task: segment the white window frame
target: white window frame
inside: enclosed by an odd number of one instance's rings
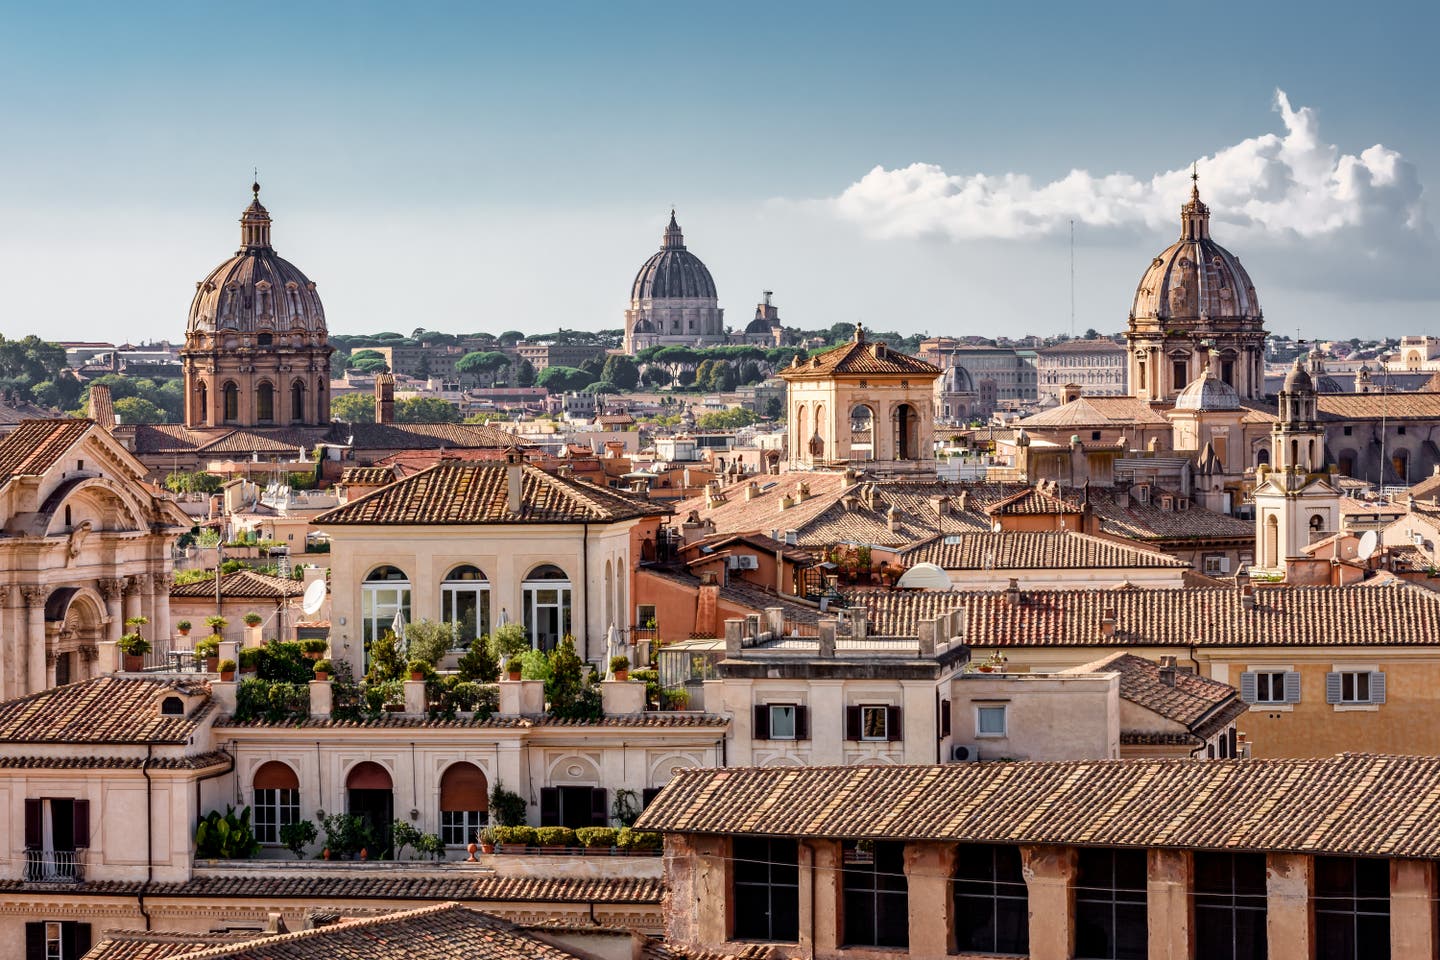
[[[484,571],[475,564],[461,564],[447,572],[447,578],[441,583],[441,617],[443,621],[449,623],[458,631],[462,622],[457,614],[462,596],[474,596],[476,615],[475,630],[477,638],[490,635],[491,599],[490,582]],[[480,574],[480,579],[450,579],[449,575],[464,566],[473,566]],[[457,631],[456,636],[456,649],[469,649],[470,641],[461,639]]]
[[[1008,736],[1008,709],[1006,704],[987,703],[975,705],[975,738],[1004,738]],[[986,712],[991,712],[999,710],[1001,723],[999,732],[988,732],[983,730],[981,718]]]
[[[1293,673],[1298,672],[1293,664],[1260,663],[1258,664],[1246,664],[1241,667],[1241,673]],[[1251,711],[1268,713],[1287,712],[1293,712],[1295,704],[1282,702],[1257,702],[1249,704]],[[1303,676],[1301,681],[1303,701]],[[1282,680],[1282,696],[1283,694],[1283,678]]]
[[[61,922],[47,921],[45,925],[45,960],[70,960],[63,955],[63,928]]]
[[[888,742],[889,738],[888,723],[888,716],[889,704],[858,704],[860,712],[860,741],[865,742]],[[882,731],[880,735],[867,734],[867,713],[871,711],[878,711],[881,718],[880,726]]]
[[[1341,675],[1342,699],[1331,704],[1333,712],[1378,712],[1384,701],[1377,701],[1373,699],[1375,695],[1374,680],[1368,675],[1382,673],[1379,663],[1337,663],[1331,665],[1330,673]],[[1345,675],[1366,674],[1366,686],[1367,700],[1343,699],[1344,681]],[[1327,678],[1327,701],[1328,697],[1328,676]]]
[[[478,830],[489,823],[487,811],[441,811],[441,825],[440,832],[443,842],[448,846],[463,846],[475,841]],[[460,839],[451,839],[458,834]]]
[[[265,845],[281,845],[280,830],[286,824],[296,822],[300,819],[299,791],[291,788],[257,788],[253,790],[252,802],[254,807],[252,824],[257,841]]]
[[[1257,683],[1255,703],[1268,705],[1275,704],[1285,704],[1284,678],[1286,671],[1254,671]],[[1276,686],[1278,686],[1278,697],[1273,695],[1277,693]]]
[[[771,703],[766,704],[769,714],[769,740],[792,741],[797,740],[797,705],[793,703]],[[786,736],[777,734],[776,717],[776,710],[789,712],[790,735]]]

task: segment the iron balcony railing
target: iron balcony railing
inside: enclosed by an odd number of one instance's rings
[[[68,883],[78,883],[84,880],[83,851],[27,849],[24,855],[24,881],[29,882]]]

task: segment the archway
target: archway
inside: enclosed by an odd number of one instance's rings
[[[909,403],[900,403],[895,409],[893,417],[893,425],[895,444],[895,460],[912,460],[919,459],[919,418],[915,409]]]
[[[346,812],[352,816],[359,817],[376,841],[375,849],[369,851],[370,855],[378,858],[391,848],[391,827],[394,817],[393,782],[389,773],[383,766],[372,761],[363,761],[351,769],[346,779]]]
[[[197,415],[193,422],[197,425],[206,425],[208,418],[208,389],[204,381],[197,384],[196,397],[196,411]]]
[[[222,391],[223,403],[222,418],[225,423],[235,423],[239,417],[239,393],[237,384],[232,381],[224,384]]]
[[[104,603],[88,589],[63,586],[50,594],[45,603],[46,632],[45,661],[31,660],[35,668],[46,661],[53,663],[53,676],[44,676],[30,683],[31,692],[53,685],[58,686],[87,679],[93,668],[98,645],[104,638]]]
[[[292,383],[291,392],[291,409],[290,418],[292,422],[301,423],[306,422],[305,399],[305,386],[303,381],[296,380]]]
[[[1269,514],[1266,519],[1264,529],[1264,566],[1268,569],[1275,569],[1278,565],[1279,540],[1278,523],[1275,514]]]
[[[809,432],[808,428],[809,424],[808,410],[805,404],[799,404],[796,410],[796,417],[794,441],[792,445],[792,456],[796,459],[801,459],[808,448]]]
[[[850,410],[850,455],[853,459],[866,460],[874,459],[874,410],[866,404],[857,404]]]
[[[269,761],[261,765],[256,771],[252,780],[254,813],[252,820],[256,839],[261,843],[276,844],[281,843],[280,829],[285,825],[299,820],[299,781],[296,772],[287,764],[277,761]]]
[[[488,821],[488,783],[483,771],[472,763],[461,761],[447,767],[440,782],[441,837],[447,845],[463,845],[474,841],[476,832]]]
[[[568,574],[554,564],[544,564],[532,570],[522,583],[523,614],[526,631],[535,649],[546,651],[554,649],[563,637],[571,633],[572,611],[572,586]]]

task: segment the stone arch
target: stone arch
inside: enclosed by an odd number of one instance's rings
[[[804,451],[808,449],[809,433],[809,412],[806,404],[800,403],[796,409],[796,415],[795,432],[792,456],[798,459],[804,455]]]
[[[923,459],[920,449],[920,413],[914,405],[908,402],[900,402],[893,405],[890,416],[890,424],[892,439],[892,460],[916,460]]]
[[[676,771],[682,769],[691,769],[699,766],[694,758],[681,754],[667,754],[657,759],[651,763],[648,773],[648,784],[653,787],[662,787],[672,779]]]
[[[600,786],[603,782],[598,764],[590,757],[577,754],[567,754],[551,761],[546,767],[546,782],[553,785],[558,784],[587,786]]]
[[[48,497],[38,513],[44,518],[46,532],[53,535],[71,533],[73,538],[82,540],[85,533],[99,530],[112,531],[148,531],[148,506],[139,499],[135,492],[106,477],[81,477],[65,482]],[[65,523],[65,508],[71,507],[70,523]],[[84,544],[72,544],[72,559],[80,552],[76,547]]]
[[[303,423],[308,421],[306,406],[306,386],[303,380],[298,378],[292,381],[290,392],[290,421],[297,423]]]

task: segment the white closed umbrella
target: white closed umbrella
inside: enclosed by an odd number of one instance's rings
[[[615,680],[613,667],[610,665],[614,658],[624,655],[619,632],[613,620],[608,627],[606,638],[606,667],[605,680]]]
[[[391,625],[391,630],[397,640],[397,644],[403,656],[405,650],[405,631],[406,623],[402,612],[397,610]]]

